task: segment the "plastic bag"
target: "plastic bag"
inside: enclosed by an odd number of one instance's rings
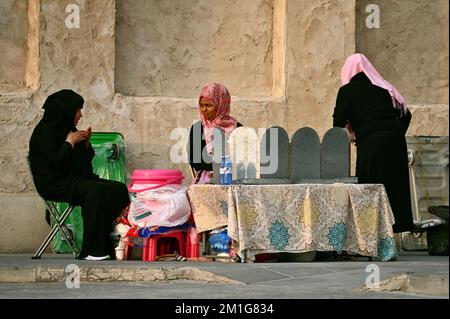
[[[208,241],[212,250],[218,253],[229,253],[230,249],[230,244],[231,238],[229,237],[227,233],[227,229],[225,228],[226,229],[222,229],[219,231],[211,231],[209,240]]]
[[[191,208],[188,200],[186,187],[175,185],[168,185],[159,188],[138,193],[132,193],[131,200],[130,210],[128,215],[128,219],[131,224],[141,227],[156,226],[161,226],[172,227],[184,224],[188,221],[191,213]]]
[[[114,238],[117,243],[116,248],[115,246],[116,255],[116,259],[119,260],[123,260],[125,257],[124,252],[125,254],[125,249],[128,242],[128,238],[125,238],[130,228],[130,226],[120,223],[121,224],[117,224],[114,228],[114,232],[110,234],[116,238]]]

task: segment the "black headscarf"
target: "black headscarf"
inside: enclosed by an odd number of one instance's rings
[[[83,108],[84,100],[82,96],[75,92],[69,89],[63,89],[48,96],[42,108],[45,110],[42,122],[45,123],[56,126],[63,132],[60,132],[66,134],[70,131],[76,131],[74,124],[74,120],[77,109]]]

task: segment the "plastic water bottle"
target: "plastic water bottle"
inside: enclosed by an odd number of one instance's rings
[[[227,185],[231,185],[232,181],[232,162],[230,156],[226,156],[225,159],[224,179],[224,183],[223,184]]]
[[[219,184],[224,184],[225,178],[225,167],[226,157],[224,156],[222,156],[220,168],[220,173]]]

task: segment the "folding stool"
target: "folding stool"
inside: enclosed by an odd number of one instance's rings
[[[38,194],[53,217],[55,224],[53,225],[51,230],[39,248],[36,252],[32,257],[32,259],[40,259],[42,254],[59,231],[61,231],[62,235],[66,238],[69,245],[72,251],[76,257],[79,255],[80,251],[76,243],[72,234],[69,229],[65,224],[66,219],[71,213],[76,205],[70,204],[61,214],[58,210],[56,206],[53,201],[48,200],[44,198],[38,193]],[[35,185],[33,176],[31,171],[31,167],[28,155],[27,158],[27,162],[28,166],[34,185]],[[57,202],[63,202],[62,200]]]

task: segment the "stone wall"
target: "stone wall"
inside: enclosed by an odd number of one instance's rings
[[[356,50],[366,55],[384,77],[404,94],[409,104],[448,104],[449,94],[448,86],[449,76],[449,48],[448,44],[449,34],[449,2],[445,0],[422,1],[418,0],[398,0],[394,1],[376,0],[357,0],[356,27]],[[380,28],[367,28],[365,23],[367,14],[365,11],[368,4],[375,4],[379,6],[380,14]]]
[[[91,126],[94,131],[117,131],[124,134],[126,145],[127,176],[136,168],[180,168],[186,176],[190,176],[187,164],[172,162],[169,153],[174,144],[182,146],[192,123],[198,119],[197,106],[199,88],[207,81],[221,81],[229,87],[232,95],[232,113],[244,125],[256,128],[278,125],[286,128],[291,136],[298,127],[311,126],[322,135],[332,126],[332,114],[339,83],[340,68],[347,57],[364,44],[369,48],[368,36],[356,31],[362,2],[353,0],[330,1],[326,0],[267,0],[249,1],[238,11],[243,1],[174,0],[169,8],[166,1],[146,1],[108,0],[28,0],[28,8],[22,8],[18,17],[21,25],[28,15],[28,35],[20,35],[12,41],[16,47],[27,45],[27,55],[13,55],[25,69],[15,75],[2,52],[0,68],[16,79],[7,82],[15,88],[0,86],[0,126],[3,134],[0,138],[0,223],[5,226],[0,235],[0,252],[30,252],[35,250],[49,230],[44,220],[44,207],[36,195],[25,161],[31,131],[43,115],[41,106],[48,95],[62,88],[71,88],[83,95],[86,102],[79,128]],[[435,78],[425,68],[417,67],[413,74],[400,69],[398,73],[409,77],[424,76],[427,87],[419,88],[418,82],[392,78],[412,103],[413,117],[409,134],[448,135],[448,97],[443,92],[448,89],[448,72],[438,69]],[[74,3],[80,6],[80,28],[69,29],[66,25],[66,5]],[[389,67],[384,67],[387,55],[378,56],[369,49],[368,53],[390,78]],[[448,17],[440,1],[426,2],[426,14],[440,10]],[[426,62],[435,54],[426,48],[428,40],[424,38],[424,45],[416,44]],[[400,45],[405,39],[388,35],[383,37],[389,45]],[[9,41],[8,35],[0,31],[0,49]],[[0,17],[13,10],[2,3]],[[395,54],[396,59],[413,59],[408,55],[401,58],[399,49]],[[446,33],[443,23],[439,22],[439,31]],[[437,28],[423,23],[420,28]],[[442,40],[442,46],[448,45],[448,40]],[[446,58],[441,54],[439,59],[444,63]],[[199,21],[189,20],[191,14]],[[8,4],[26,2],[17,0]],[[177,127],[183,134],[177,136]],[[397,39],[390,44],[389,38]],[[407,23],[406,18],[398,23]],[[401,69],[408,66],[400,63]]]
[[[198,93],[204,83],[221,80],[230,91],[239,96],[270,96],[272,77],[272,49],[273,5],[272,0],[241,1],[237,0],[176,0],[170,1],[148,0],[136,0],[134,1],[118,1],[116,15],[116,70],[115,79],[116,91],[127,95],[144,96],[192,97]]]
[[[286,119],[288,132],[291,136],[299,127],[308,126],[314,128],[322,136],[332,125],[332,117],[337,91],[340,85],[340,69],[347,56],[355,52],[354,22],[355,18],[355,0],[344,0],[342,1],[287,1],[287,41],[286,64],[286,96],[287,102]]]
[[[0,50],[1,54],[0,71],[0,89],[18,89],[24,86],[24,79],[27,50],[27,2],[22,0],[4,0],[0,2]]]

